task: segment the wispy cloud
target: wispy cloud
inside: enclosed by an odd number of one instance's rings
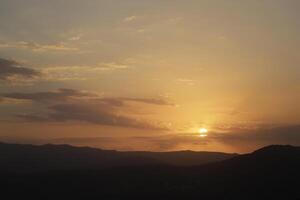
[[[5,81],[8,83],[16,85],[21,84],[31,85],[35,82],[42,81],[59,81],[82,80],[86,80],[94,77],[101,74],[108,73],[114,71],[126,70],[132,68],[128,65],[114,62],[102,62],[95,65],[62,66],[46,67],[38,69],[40,70],[22,66],[24,65],[13,60],[11,60],[0,58],[0,80]]]
[[[137,19],[137,16],[133,15],[132,16],[128,16],[123,19],[123,22],[129,22],[133,21]]]
[[[19,92],[14,93],[10,93],[2,94],[2,97],[13,99],[24,100],[30,100],[36,102],[48,103],[52,102],[55,103],[63,101],[67,101],[78,98],[90,98],[97,97],[99,96],[95,93],[70,89],[69,89],[62,88],[54,91],[43,92],[25,93],[17,93]]]
[[[111,62],[107,63],[99,63],[97,68],[100,69],[105,70],[109,70],[124,69],[128,69],[129,67],[128,65],[115,63],[116,62]]]
[[[0,43],[0,48],[16,48],[27,49],[38,52],[54,51],[58,51],[69,52],[79,51],[79,48],[67,46],[65,43],[61,42],[62,43],[45,44],[41,44],[36,42],[21,41],[19,42],[4,42]]]
[[[131,101],[143,103],[157,105],[163,105],[174,106],[174,104],[161,98],[157,99],[159,98],[119,98],[120,100],[125,101]]]
[[[57,81],[79,80],[85,80],[96,75],[105,73],[113,71],[130,69],[130,66],[124,64],[120,64],[112,62],[108,62],[110,63],[100,63],[93,66],[84,65],[74,66],[63,66],[49,67],[42,69],[42,72],[44,76],[44,80]]]
[[[82,37],[81,33],[80,35],[73,36],[67,39],[70,41],[77,41],[81,39]]]
[[[194,85],[198,82],[197,81],[192,79],[180,78],[176,79],[177,82],[182,83],[193,86]]]

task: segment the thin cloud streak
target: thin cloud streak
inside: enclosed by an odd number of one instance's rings
[[[13,48],[22,49],[26,49],[37,52],[57,51],[60,52],[73,52],[80,51],[80,49],[75,47],[70,47],[63,43],[47,44],[41,44],[36,42],[20,41],[21,42],[3,43],[5,42],[0,43],[0,48]]]

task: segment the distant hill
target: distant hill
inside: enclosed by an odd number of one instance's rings
[[[225,160],[238,155],[236,154],[230,154],[214,152],[197,152],[189,151],[167,152],[121,152],[110,150],[104,150],[86,147],[76,147],[68,145],[55,145],[49,144],[40,146],[23,144],[12,144],[0,143],[0,170],[19,171],[57,170],[91,169],[100,169],[114,167],[156,165],[192,166],[196,166],[208,163]]]
[[[0,144],[1,160],[7,160],[9,156],[4,159],[5,151],[13,152],[10,157],[20,165],[29,166],[33,163],[31,158],[35,157],[37,166],[50,158],[49,162],[42,165],[48,164],[56,158],[57,162],[54,166],[61,166],[61,162],[67,157],[70,164],[63,167],[80,166],[80,169],[71,169],[48,171],[37,171],[28,173],[9,173],[2,170],[0,188],[2,196],[9,195],[10,199],[15,199],[27,197],[31,199],[139,199],[145,200],[160,199],[202,199],[209,200],[213,199],[244,200],[282,199],[287,200],[300,200],[300,147],[276,145],[268,146],[248,154],[234,156],[225,160],[207,163],[197,166],[187,166],[164,164],[174,160],[173,158],[168,161],[154,153],[140,152],[125,153],[113,151],[106,151],[88,148],[81,148],[66,146],[47,145],[41,146]],[[116,162],[113,167],[94,169],[84,169],[77,162],[81,164],[87,161],[83,157],[88,155],[87,166],[99,162],[102,167],[104,162]],[[30,161],[20,161],[12,155],[25,156],[30,156]],[[101,154],[101,161],[89,161],[93,158],[97,158]],[[116,159],[127,164],[120,166]],[[1,168],[6,164],[1,161]],[[162,154],[164,156],[172,153]],[[31,152],[35,152],[34,157]],[[34,170],[36,165],[32,165]],[[159,159],[154,158],[157,155]]]
[[[221,161],[238,156],[238,154],[233,154],[217,152],[209,152],[201,151],[203,152],[189,151],[175,151],[171,152],[124,152],[123,154],[135,157],[139,156],[140,157],[145,157],[154,159],[158,161],[169,165],[178,166],[197,166],[209,163],[213,163],[219,161]]]
[[[300,162],[300,147],[293,146],[289,145],[270,145],[257,150],[252,153],[237,156],[222,162],[222,165],[227,165],[231,166],[240,165],[245,165],[245,167],[249,167],[249,165],[258,166],[265,166],[277,164],[275,165],[279,166],[283,165],[285,166],[291,162],[292,163],[296,163]]]

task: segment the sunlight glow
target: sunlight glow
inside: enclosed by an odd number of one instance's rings
[[[200,128],[198,131],[200,135],[199,136],[203,138],[206,137],[207,137],[208,130],[205,128]]]

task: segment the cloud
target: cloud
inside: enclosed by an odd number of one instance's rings
[[[99,95],[101,94],[90,92],[77,90],[64,88],[60,88],[60,89],[52,91],[43,92],[23,93],[22,92],[8,93],[1,94],[0,97],[22,100],[31,100],[37,102],[42,102],[47,103],[52,102],[56,103],[57,102],[84,99],[94,103],[101,103],[113,106],[124,106],[128,102],[136,102],[138,103],[149,104],[167,106],[167,105],[171,106],[175,105],[162,98],[157,99],[155,98],[140,98],[118,97],[103,97]]]
[[[124,22],[129,22],[133,21],[137,19],[137,16],[136,16],[132,15],[134,16],[129,16],[124,18],[123,21]]]
[[[123,113],[129,108],[127,102],[136,102],[146,104],[159,105],[163,106],[171,104],[166,101],[161,99],[133,98],[124,98],[120,97],[110,98],[106,98],[96,93],[89,92],[70,89],[59,89],[54,91],[27,93],[10,93],[2,94],[0,98],[6,98],[16,100],[29,100],[35,103],[40,103],[46,106],[47,112],[27,113],[14,115],[17,117],[27,121],[44,122],[55,122],[78,121],[104,125],[128,127],[146,129],[164,130],[165,128],[160,125],[133,118]],[[136,107],[130,107],[130,109],[136,109]]]
[[[82,35],[81,34],[79,35],[73,36],[67,39],[70,41],[77,41],[81,39]]]
[[[20,64],[15,61],[11,60],[0,58],[0,80],[8,80],[27,79],[33,79],[36,77],[40,76],[41,74],[40,72],[34,69],[29,68],[21,66]]]
[[[101,101],[106,102],[110,104],[114,104],[115,105],[120,106],[124,105],[125,102],[134,102],[148,104],[158,105],[169,106],[174,106],[174,104],[169,102],[164,99],[146,98],[102,98]]]
[[[93,66],[86,66],[82,65],[76,66],[68,66],[46,67],[42,68],[39,70],[34,69],[22,66],[23,65],[15,61],[6,59],[0,58],[0,80],[8,81],[13,84],[19,84],[17,83],[26,84],[31,84],[37,81],[58,81],[81,80],[87,80],[85,79],[96,77],[97,75],[111,72],[116,71],[129,69],[131,67],[124,64],[112,62],[103,63],[99,63]]]
[[[42,44],[35,42],[22,41],[18,42],[10,42],[12,43],[6,42],[1,42],[0,44],[0,48],[19,48],[28,49],[34,51],[40,52],[51,51],[61,51],[70,52],[79,51],[79,49],[75,47],[68,47],[65,43],[61,42],[62,43],[46,44]]]
[[[11,105],[22,104],[27,103],[26,100],[11,99],[11,98],[0,97],[0,105]]]
[[[130,66],[122,64],[112,62],[110,63],[100,63],[94,66],[86,66],[82,65],[76,66],[66,66],[48,67],[43,69],[42,72],[44,75],[44,79],[50,81],[59,81],[80,80],[85,80],[88,78],[93,77],[96,75],[114,71],[119,70],[123,70],[128,69],[131,67]]]
[[[178,78],[180,79],[175,80],[180,83],[184,83],[188,85],[192,85],[191,86],[195,85],[197,81],[192,79]]]
[[[114,107],[108,107],[103,104],[93,104],[91,105],[83,103],[69,103],[67,104],[58,104],[48,107],[50,112],[46,115],[28,114],[17,115],[17,117],[21,118],[27,121],[44,122],[62,122],[75,121],[86,122],[94,124],[113,126],[117,126],[135,128],[141,129],[156,130],[164,130],[164,128],[139,120],[134,119],[127,116],[120,115],[116,113]]]
[[[56,103],[57,102],[66,101],[77,98],[89,97],[89,98],[93,97],[97,97],[97,94],[88,92],[81,91],[70,89],[69,89],[62,88],[55,91],[42,92],[28,93],[10,93],[2,94],[2,97],[21,100],[31,100],[37,102],[42,102],[47,103],[52,102]]]
[[[27,42],[21,41],[23,42],[19,42],[18,45],[20,47],[22,47],[30,49],[34,51],[77,51],[80,49],[72,47],[68,47],[64,44],[63,43],[53,44],[41,44],[34,42]]]
[[[101,63],[97,64],[99,65],[98,67],[99,69],[108,70],[122,69],[126,69],[130,67],[127,65],[120,64],[112,62],[108,62],[110,63]]]
[[[209,137],[213,140],[218,141],[224,144],[234,147],[239,151],[247,151],[264,146],[274,144],[285,144],[300,145],[300,125],[289,125],[287,126],[281,126],[261,127],[257,127],[252,129],[248,128],[236,128],[232,127],[231,129],[227,129],[226,132],[218,132],[210,133]]]

